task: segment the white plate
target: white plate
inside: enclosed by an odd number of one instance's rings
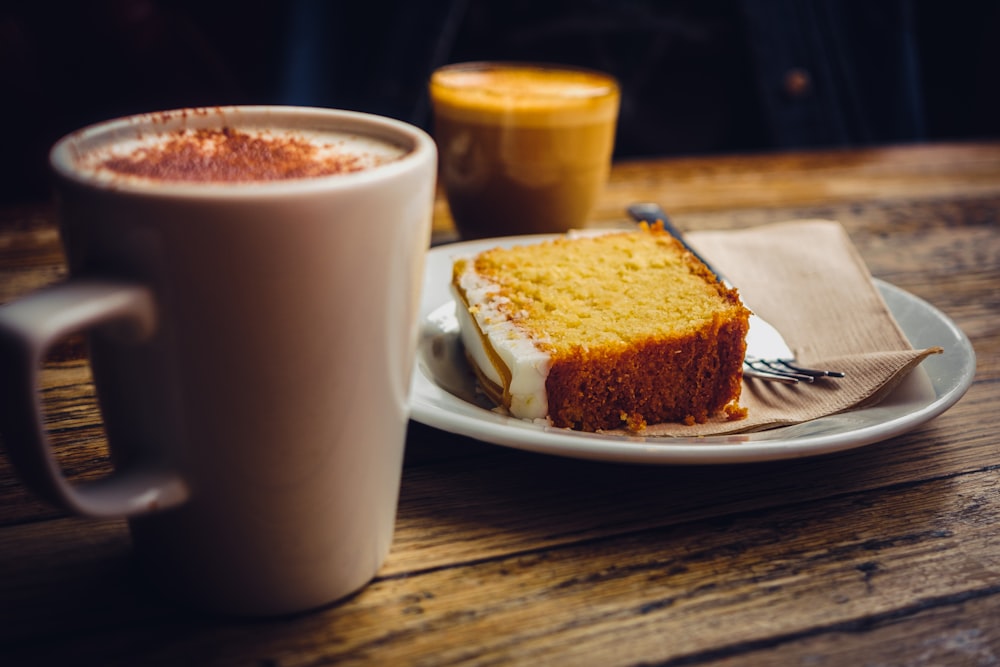
[[[868,445],[901,434],[937,416],[957,402],[973,382],[976,356],[967,337],[948,317],[921,299],[881,280],[875,282],[896,319],[915,348],[942,346],[944,354],[929,356],[880,405],[757,433],[693,438],[650,438],[578,432],[520,420],[491,411],[489,401],[476,393],[474,376],[463,356],[449,287],[453,257],[495,247],[537,242],[550,236],[524,236],[447,245],[432,249],[427,258],[420,315],[421,331],[411,395],[411,417],[416,421],[435,428],[503,446],[559,456],[626,463],[655,464],[705,464],[736,463],[806,457]]]

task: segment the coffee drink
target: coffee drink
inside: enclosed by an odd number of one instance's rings
[[[403,147],[371,137],[342,132],[233,127],[186,127],[145,133],[104,146],[98,146],[77,157],[76,165],[96,177],[109,181],[141,180],[155,182],[212,183],[254,183],[345,174],[361,171],[398,159],[406,152]]]
[[[98,517],[127,517],[141,570],[169,596],[210,610],[245,615],[288,614],[324,605],[362,587],[384,561],[392,540],[409,409],[408,395],[418,329],[419,289],[432,221],[436,171],[436,145],[424,131],[396,120],[348,111],[291,107],[232,107],[164,112],[108,121],[73,133],[56,144],[50,157],[69,277],[0,310],[0,397],[0,423],[4,444],[27,482],[44,497],[75,514]],[[95,485],[65,479],[48,442],[32,391],[46,351],[66,337],[84,331],[114,473]]]
[[[495,63],[471,63],[447,66],[434,72],[430,85],[435,115],[434,134],[440,150],[440,175],[455,223],[463,238],[546,232],[560,232],[583,225],[608,176],[619,103],[619,90],[614,78],[601,73],[560,67]]]

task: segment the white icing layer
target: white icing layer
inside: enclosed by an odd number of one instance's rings
[[[474,271],[470,260],[458,280],[471,309],[466,309],[460,297],[456,293],[456,316],[459,322],[461,339],[470,357],[487,379],[504,388],[511,398],[510,412],[513,416],[524,419],[541,419],[547,417],[548,405],[545,385],[551,362],[550,355],[538,348],[534,340],[521,328],[511,321],[501,309],[499,304],[510,303],[506,298],[499,295],[497,286]],[[508,387],[484,346],[484,337],[507,369],[511,379]]]

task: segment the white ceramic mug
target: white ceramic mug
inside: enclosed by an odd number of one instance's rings
[[[165,590],[210,610],[251,615],[285,614],[317,607],[357,590],[372,578],[390,549],[398,497],[424,256],[429,243],[436,168],[436,146],[424,132],[401,122],[360,113],[287,107],[230,107],[142,115],[95,125],[63,138],[51,151],[58,210],[71,273],[68,280],[0,308],[0,427],[9,456],[26,483],[44,497],[76,513],[94,517],[128,517],[135,549],[151,578]],[[401,156],[358,172],[262,182],[174,182],[161,177],[102,176],[83,163],[138,138],[225,127],[247,132],[283,133],[366,138],[400,150]],[[107,479],[85,484],[66,482],[46,438],[36,382],[46,351],[65,336],[84,329],[89,333],[91,360],[114,469]]]

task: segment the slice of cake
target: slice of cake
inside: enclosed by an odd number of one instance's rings
[[[701,423],[716,415],[735,420],[746,415],[738,403],[749,311],[743,306],[736,291],[723,286],[703,264],[660,227],[641,226],[637,231],[570,237],[510,248],[496,248],[454,262],[452,285],[464,349],[487,396],[514,416],[525,419],[546,419],[554,426],[590,431],[626,428],[637,432],[649,424],[665,422]]]

